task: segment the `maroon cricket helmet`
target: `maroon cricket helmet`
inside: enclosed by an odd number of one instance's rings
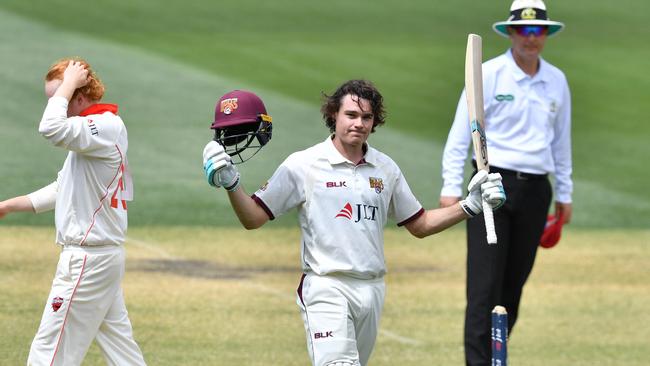
[[[215,117],[211,127],[215,132],[214,140],[220,143],[236,164],[248,160],[260,150],[272,138],[272,118],[268,115],[263,101],[254,93],[243,90],[234,90],[222,96],[217,102],[215,109]],[[246,156],[241,154],[248,149]]]
[[[560,240],[562,227],[564,223],[564,218],[561,213],[559,217],[554,215],[548,215],[545,228],[540,240],[540,246],[547,249],[554,247]]]

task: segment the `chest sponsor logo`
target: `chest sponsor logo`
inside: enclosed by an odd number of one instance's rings
[[[514,96],[511,94],[499,94],[495,96],[495,99],[499,102],[510,101],[514,101]]]
[[[369,180],[370,188],[373,188],[377,194],[379,194],[383,191],[384,187],[382,178],[370,177],[369,176]]]
[[[347,188],[346,181],[340,181],[338,182],[326,182],[326,188]]]
[[[229,115],[235,111],[238,107],[238,98],[229,98],[221,101],[220,106],[220,112],[225,113],[223,114]]]
[[[57,312],[63,304],[64,300],[62,297],[57,297],[59,296],[52,298],[52,302],[51,305],[54,312]]]
[[[344,207],[339,211],[335,218],[343,218],[352,221],[356,223],[362,220],[369,221],[376,221],[379,207],[365,204],[355,204],[353,207],[350,203],[346,203]]]

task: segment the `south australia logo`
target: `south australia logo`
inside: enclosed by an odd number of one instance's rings
[[[52,302],[51,305],[54,312],[57,312],[63,304],[64,300],[62,297],[57,297],[59,296],[52,298]]]

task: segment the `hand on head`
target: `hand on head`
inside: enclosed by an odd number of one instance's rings
[[[68,65],[63,75],[63,81],[66,82],[72,83],[75,89],[85,86],[89,81],[89,72],[81,62],[77,61],[71,60]]]

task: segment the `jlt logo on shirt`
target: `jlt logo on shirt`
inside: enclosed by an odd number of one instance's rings
[[[370,205],[362,204],[355,204],[356,210],[356,215],[354,215],[353,207],[350,203],[346,203],[344,207],[339,212],[334,218],[344,218],[348,220],[353,220],[354,216],[354,223],[361,221],[361,220],[376,221],[376,215],[379,207]]]
[[[87,122],[93,136],[95,136],[99,135],[99,132],[93,120],[92,119],[88,119]]]

